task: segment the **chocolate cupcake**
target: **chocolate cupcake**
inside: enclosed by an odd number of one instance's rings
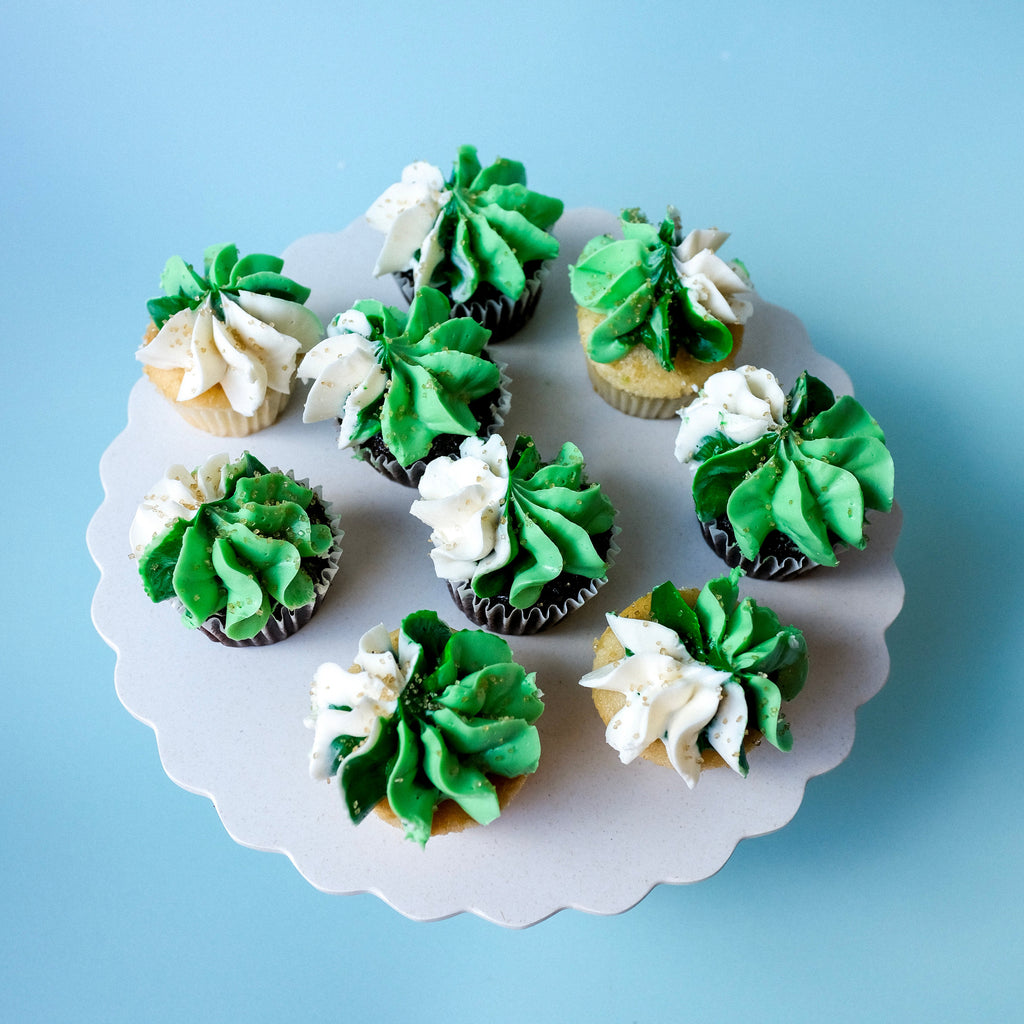
[[[194,471],[173,465],[142,500],[131,527],[130,541],[146,594],[155,602],[170,600],[180,610],[184,624],[227,646],[263,646],[287,638],[308,622],[318,609],[337,571],[342,534],[338,520],[318,489],[286,472],[267,468],[247,452],[232,463],[225,454],[216,456]]]
[[[753,577],[781,580],[793,578],[818,566],[835,566],[844,547],[862,549],[866,544],[866,510],[890,511],[893,501],[894,469],[881,427],[850,395],[837,398],[823,382],[804,372],[786,396],[771,372],[748,365],[711,376],[693,404],[679,412],[682,420],[676,442],[676,458],[693,469],[692,487],[697,517],[706,541],[729,566],[738,566]]]
[[[443,458],[431,463],[419,484],[421,499],[413,503],[411,513],[431,527],[432,557],[438,577],[445,580],[454,601],[473,622],[503,634],[533,634],[558,622],[591,598],[604,583],[617,548],[614,542],[614,509],[598,484],[586,482],[583,455],[573,443],[564,444],[554,462],[544,463],[530,436],[519,435],[509,458],[503,438],[496,434],[489,439],[471,438],[462,443],[458,458]]]
[[[305,405],[303,420],[308,423],[334,417],[340,421],[338,448],[348,448],[390,479],[414,488],[431,460],[455,451],[464,437],[490,433],[501,428],[510,405],[507,376],[485,351],[489,332],[469,317],[451,318],[448,300],[434,288],[420,289],[407,313],[374,300],[362,300],[330,322],[327,339],[308,353],[298,368],[299,378],[313,380]]]
[[[372,205],[365,216],[371,225],[387,235],[373,272],[377,276],[393,273],[405,298],[411,301],[420,287],[431,286],[440,289],[452,303],[452,316],[469,316],[490,330],[493,344],[516,333],[532,315],[541,293],[546,262],[557,256],[560,247],[550,231],[563,212],[563,202],[527,189],[525,168],[517,161],[500,158],[485,168],[480,164],[475,147],[461,146],[449,179],[436,167],[420,160],[404,168],[400,182],[389,187]]]

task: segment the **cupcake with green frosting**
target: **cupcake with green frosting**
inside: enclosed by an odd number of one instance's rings
[[[315,732],[308,768],[313,779],[335,781],[353,823],[361,823],[372,811],[404,830],[406,837],[424,846],[430,837],[494,821],[540,760],[540,740],[535,723],[543,711],[542,696],[531,673],[515,662],[506,640],[481,631],[452,630],[431,610],[406,615],[399,630],[389,633],[382,623],[362,635],[352,668],[326,662],[316,670],[311,689],[311,712],[305,723]]]
[[[388,188],[367,211],[367,221],[386,236],[374,270],[375,276],[394,274],[407,300],[426,285],[440,289],[453,304],[453,316],[471,316],[492,331],[491,342],[501,341],[519,330],[531,317],[541,293],[545,263],[558,255],[559,244],[550,231],[563,212],[563,202],[527,188],[525,167],[517,161],[500,158],[483,168],[473,145],[460,147],[450,176],[446,180],[440,169],[421,160],[405,167],[399,181]]]
[[[246,451],[237,461],[220,454],[192,471],[181,465],[172,466],[144,497],[130,527],[130,542],[146,594],[155,602],[172,601],[180,611],[184,624],[227,646],[263,646],[291,636],[313,617],[338,569],[342,535],[339,522],[318,488],[277,469],[269,469]]]
[[[787,396],[771,372],[748,365],[711,376],[695,401],[679,413],[682,419],[676,442],[675,456],[693,470],[692,488],[697,517],[709,546],[731,566],[740,566],[751,576],[780,580],[794,577],[820,565],[835,566],[842,548],[864,548],[867,510],[889,511],[893,505],[894,469],[882,429],[852,396],[837,397],[821,380],[803,372]]]
[[[741,343],[745,325],[752,312],[753,285],[740,261],[725,262],[716,252],[729,236],[716,229],[682,231],[679,213],[670,207],[667,219],[652,225],[638,209],[624,210],[621,219],[622,239],[603,234],[590,240],[570,270],[571,293],[576,302],[580,337],[592,386],[603,399],[624,413],[645,418],[669,418],[692,398],[709,375],[732,364]]]
[[[189,424],[216,436],[245,436],[274,423],[286,406],[291,392],[298,355],[314,346],[324,334],[319,318],[305,305],[310,290],[282,274],[283,260],[263,253],[241,256],[234,244],[207,247],[202,274],[177,255],[168,259],[160,280],[164,294],[146,303],[152,321],[136,355],[149,379]]]
[[[747,752],[763,738],[780,751],[790,751],[793,740],[781,706],[798,695],[806,678],[808,662],[804,634],[795,626],[782,626],[776,614],[748,597],[739,600],[738,583],[742,570],[709,581],[701,590],[680,590],[666,581],[617,615],[607,615],[608,627],[595,643],[594,669],[579,681],[592,691],[593,701],[606,726],[606,740],[626,765],[641,757],[675,770],[691,789],[703,770],[726,765],[744,778],[749,771]]]
[[[530,436],[518,435],[510,457],[500,434],[487,439],[469,438],[461,444],[458,455],[433,461],[419,483],[420,499],[412,504],[411,513],[432,528],[431,555],[437,576],[445,580],[454,601],[473,622],[501,633],[522,635],[537,632],[556,623],[591,598],[604,583],[615,552],[615,511],[599,484],[586,481],[583,455],[573,443],[565,443],[554,461],[544,462]]]
[[[362,300],[330,322],[327,339],[308,352],[297,370],[299,378],[312,381],[304,409],[304,423],[336,418],[340,423],[338,448],[350,449],[384,475],[407,486],[415,486],[431,459],[455,451],[463,438],[501,429],[511,401],[502,366],[494,362],[485,351],[489,332],[470,317],[451,318],[448,300],[436,289],[422,287],[406,312],[374,300]]]

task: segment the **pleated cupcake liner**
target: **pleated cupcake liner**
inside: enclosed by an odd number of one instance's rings
[[[547,265],[541,263],[527,276],[525,287],[519,298],[514,300],[495,290],[481,298],[474,296],[465,301],[452,304],[451,318],[470,317],[492,332],[488,344],[498,343],[514,335],[531,319],[537,306],[548,271]],[[404,298],[411,303],[415,293],[411,271],[403,271],[392,274]]]
[[[599,374],[592,359],[587,357],[586,362],[588,374],[594,390],[605,402],[614,408],[630,416],[646,419],[671,419],[688,401],[683,396],[666,398],[638,395],[618,387]]]
[[[268,389],[263,404],[250,416],[246,416],[230,408],[222,409],[195,407],[170,399],[172,405],[183,419],[193,427],[217,437],[245,437],[271,426],[277,421],[289,402],[291,394]]]
[[[749,578],[780,581],[796,578],[818,567],[818,563],[793,546],[792,552],[775,554],[762,552],[754,559],[747,558],[741,551],[728,521],[722,517],[709,523],[698,520],[703,536],[711,549],[731,568],[740,567]]]
[[[517,609],[496,598],[481,598],[473,592],[471,580],[446,581],[448,589],[455,603],[471,621],[496,633],[515,636],[531,635],[549,628],[583,606],[608,582],[607,574],[620,550],[615,540],[619,527],[613,527],[605,560],[607,568],[605,576],[587,581],[577,592],[551,602],[542,602],[524,609]]]

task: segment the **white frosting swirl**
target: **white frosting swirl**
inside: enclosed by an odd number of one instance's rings
[[[319,320],[314,328],[310,319],[316,317],[299,304],[271,296],[241,291],[237,302],[221,292],[222,320],[214,314],[211,297],[207,296],[197,309],[184,308],[170,317],[153,340],[135,352],[137,359],[147,365],[162,369],[180,369],[185,370],[177,396],[178,401],[189,401],[220,383],[233,410],[244,416],[252,416],[265,400],[267,389],[289,394],[297,355],[304,343],[319,337]]]
[[[153,540],[162,535],[179,519],[192,520],[201,504],[218,500],[225,495],[224,472],[230,458],[225,452],[210,458],[194,472],[181,465],[171,466],[162,479],[155,483],[142,500],[134,517],[128,534],[134,556],[140,556]]]
[[[579,684],[591,688],[615,691],[624,695],[627,703],[609,720],[605,738],[626,764],[636,759],[652,743],[659,740],[664,744],[671,765],[691,789],[697,783],[702,766],[697,740],[703,729],[711,746],[738,772],[747,720],[746,702],[741,686],[727,673],[694,660],[674,631],[649,620],[625,618],[609,614],[606,621],[619,641],[631,654],[584,676]]]
[[[416,288],[429,278],[440,255],[437,251],[435,231],[432,245],[425,243],[449,197],[441,170],[425,161],[417,161],[404,168],[399,182],[390,186],[367,210],[366,219],[373,228],[385,233],[386,237],[374,269],[375,276],[412,269]],[[421,249],[420,260],[414,256]]]
[[[734,369],[720,371],[710,376],[695,399],[678,411],[682,420],[675,444],[675,456],[681,463],[692,462],[696,450],[705,438],[720,432],[738,444],[748,443],[784,425],[785,396],[775,376],[769,371],[748,364]]]
[[[688,233],[679,245],[672,248],[673,265],[697,312],[704,318],[712,317],[726,324],[745,324],[754,309],[748,297],[754,291],[745,272],[739,264],[722,260],[715,252],[730,235],[716,229],[695,229]]]
[[[355,310],[349,310],[333,318],[328,328],[328,338],[307,353],[296,371],[301,380],[313,380],[304,408],[303,421],[308,423],[336,417],[342,421],[338,441],[338,448],[347,448],[357,429],[359,413],[383,394],[387,380],[386,372],[377,359],[374,346],[370,342],[371,326],[365,315]]]
[[[429,463],[418,485],[421,499],[411,504],[411,513],[432,528],[431,541],[434,546],[430,553],[437,577],[453,581],[472,579],[476,575],[505,564],[512,555],[505,510],[509,481],[508,455],[504,439],[496,434],[485,440],[479,437],[468,437],[460,444],[460,458],[440,457]]]
[[[333,775],[333,740],[340,736],[366,737],[372,742],[379,732],[381,720],[389,718],[395,713],[399,696],[407,681],[406,670],[395,656],[388,632],[383,624],[378,624],[361,637],[355,661],[359,671],[344,670],[335,663],[323,663],[315,672],[311,689],[311,715],[305,719],[305,725],[315,731],[309,762],[309,773],[314,779],[327,780]]]

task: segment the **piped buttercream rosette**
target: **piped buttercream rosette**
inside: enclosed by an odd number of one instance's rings
[[[826,384],[804,372],[786,396],[771,372],[748,365],[711,376],[693,403],[680,411],[681,422],[675,446],[675,456],[692,470],[692,488],[697,517],[708,545],[728,564],[758,578],[787,580],[821,565],[835,566],[844,548],[864,548],[867,509],[887,511],[893,506],[894,466],[880,427],[851,395],[836,398]]]
[[[650,223],[639,210],[624,210],[621,219],[622,238],[604,234],[588,240],[574,266],[569,266],[571,293],[577,304],[577,318],[588,374],[596,392],[611,405],[629,415],[645,418],[668,418],[689,401],[711,373],[732,364],[753,310],[753,287],[741,262],[723,260],[717,251],[730,235],[716,229],[696,229],[683,234],[678,212],[672,207],[660,225]]]
[[[281,641],[306,624],[318,610],[338,569],[343,535],[339,517],[324,498],[320,487],[275,468],[267,468],[247,452],[239,460],[229,461],[226,455],[217,455],[193,471],[173,465],[142,499],[130,529],[130,541],[146,593],[155,603],[167,600],[181,613],[184,623],[228,647],[261,646]]]
[[[339,422],[338,448],[353,450],[381,473],[404,485],[416,486],[430,460],[455,449],[463,437],[499,431],[510,408],[511,394],[504,364],[493,362],[484,350],[488,332],[470,318],[450,318],[448,301],[435,289],[423,288],[407,314],[372,300],[362,300],[330,322],[327,339],[306,354],[297,371],[300,379],[311,381],[302,419],[307,423],[336,418]]]
[[[558,255],[558,242],[549,231],[564,211],[562,202],[526,188],[526,170],[520,162],[500,158],[483,168],[473,146],[460,147],[450,178],[446,180],[439,168],[420,160],[404,168],[400,181],[388,187],[366,212],[368,223],[386,236],[374,270],[375,275],[393,274],[405,298],[411,301],[421,286],[437,287],[451,300],[453,316],[470,316],[491,331],[491,344],[514,334],[532,315],[542,290],[546,262]]]
[[[317,668],[311,689],[311,712],[305,724],[315,732],[308,766],[313,779],[335,780],[353,823],[358,824],[372,811],[404,829],[406,836],[424,846],[430,836],[494,821],[527,775],[537,770],[541,746],[535,723],[544,709],[534,675],[515,662],[505,640],[480,631],[453,631],[432,611],[422,611],[404,617],[400,629],[390,634],[381,623],[362,635],[354,665],[347,671],[331,662]]]
[[[259,254],[240,258],[234,245],[208,248],[203,276],[178,257],[171,257],[160,280],[167,294],[147,304],[153,320],[144,345],[135,353],[150,378],[190,424],[218,436],[244,436],[274,423],[286,405],[291,391],[298,355],[318,343],[324,331],[318,318],[303,303],[310,292],[279,273],[283,263],[279,258]]]
[[[548,628],[590,599],[604,583],[618,549],[615,543],[614,510],[598,485],[585,482],[583,456],[572,443],[564,445],[554,463],[543,463],[530,437],[518,436],[511,457],[500,434],[487,439],[467,438],[456,456],[434,460],[419,481],[420,499],[412,504],[411,513],[431,528],[431,556],[437,577],[445,580],[453,600],[472,621],[500,633],[522,635]]]
[[[679,591],[670,583],[663,584],[618,615],[607,614],[608,628],[595,645],[594,669],[579,681],[590,690],[606,727],[605,738],[625,765],[641,757],[672,767],[691,789],[696,784],[703,769],[724,764],[743,777],[749,772],[746,749],[762,737],[782,751],[791,749],[792,739],[781,705],[795,697],[803,686],[807,670],[806,644],[800,629],[781,625],[775,613],[749,598],[738,599],[740,570],[711,581],[700,591]]]

